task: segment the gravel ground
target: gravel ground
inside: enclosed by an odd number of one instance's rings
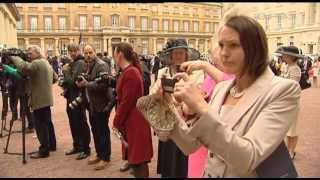
[[[70,149],[72,142],[67,116],[65,112],[65,100],[59,95],[61,91],[55,84],[54,89],[55,96],[54,101],[55,106],[51,109],[57,138],[57,151],[51,153],[49,158],[43,159],[33,159],[27,158],[27,163],[22,165],[22,156],[3,154],[2,150],[5,146],[6,138],[0,138],[0,178],[7,177],[134,177],[128,172],[121,173],[118,168],[122,165],[121,156],[120,142],[112,135],[112,157],[110,165],[104,170],[98,171],[93,170],[94,165],[87,165],[87,160],[75,160],[76,155],[64,156],[65,151]],[[299,140],[297,147],[297,153],[295,161],[296,166],[299,173],[300,177],[320,177],[320,137],[318,133],[320,130],[320,89],[310,88],[302,92],[301,103],[300,119],[298,124]],[[22,152],[21,147],[22,142],[21,133],[13,133],[8,152]],[[26,134],[26,148],[27,152],[31,152],[37,150],[38,145],[38,141],[34,134]],[[154,151],[154,156],[150,164],[150,177],[159,177],[156,173],[157,145],[158,141],[156,137],[153,137]],[[18,131],[21,127],[21,121],[15,121],[14,129]],[[91,143],[92,152],[94,152],[93,139]],[[111,125],[113,114],[108,125]],[[9,113],[8,119],[10,119],[11,113]]]

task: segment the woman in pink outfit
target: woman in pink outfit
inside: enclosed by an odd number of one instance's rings
[[[213,66],[206,66],[205,64],[210,62],[202,61],[193,61],[184,63],[180,66],[184,69],[189,73],[190,73],[195,70],[199,70],[201,69],[205,72],[206,76],[201,88],[204,92],[206,95],[206,100],[209,101],[211,97],[213,91],[216,84],[222,81],[227,80],[233,78],[233,76],[223,73],[220,65],[216,55],[215,56],[216,48],[214,51],[213,61]],[[207,157],[208,152],[206,148],[203,146],[200,148],[195,152],[189,155],[188,164],[188,178],[198,178],[202,177],[204,169],[205,161]],[[208,68],[206,67],[210,67],[210,69]],[[184,113],[188,114],[187,112]]]

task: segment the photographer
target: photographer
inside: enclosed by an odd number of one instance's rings
[[[111,109],[104,110],[109,103],[110,99],[107,92],[112,88],[109,88],[107,83],[99,83],[94,80],[100,77],[100,73],[107,73],[109,68],[107,64],[97,57],[95,50],[91,45],[86,45],[84,48],[84,52],[85,58],[88,63],[87,76],[86,78],[82,77],[82,81],[77,81],[76,83],[79,88],[85,87],[89,101],[89,119],[91,126],[93,136],[97,155],[88,161],[88,164],[98,164],[95,168],[95,170],[101,170],[105,168],[108,164],[110,160],[111,150],[110,130],[108,125],[109,117]]]
[[[20,58],[16,56],[12,56],[12,61],[16,66],[19,72],[30,77],[31,93],[31,108],[34,110],[35,126],[38,139],[39,139],[40,145],[38,153],[31,155],[31,158],[44,158],[49,156],[49,151],[56,151],[56,141],[54,129],[51,118],[51,110],[50,106],[53,106],[52,85],[54,82],[54,73],[52,68],[46,59],[42,58],[40,46],[32,45],[27,48],[27,56],[31,59],[31,63],[24,61]]]
[[[85,72],[86,68],[86,64],[84,60],[84,57],[80,54],[80,50],[78,45],[74,44],[69,44],[67,48],[68,48],[68,52],[71,58],[71,62],[63,66],[63,72],[64,78],[62,83],[65,93],[64,95],[67,101],[67,105],[66,109],[69,121],[71,133],[73,141],[73,148],[69,151],[64,154],[69,155],[75,154],[81,152],[76,159],[79,160],[87,158],[90,154],[90,148],[89,146],[91,138],[90,137],[90,131],[89,127],[87,123],[86,110],[85,105],[86,107],[86,103],[85,88],[78,88],[75,83],[78,76]],[[81,102],[77,102],[76,98],[81,97]]]

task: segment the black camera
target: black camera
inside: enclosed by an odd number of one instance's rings
[[[169,93],[173,93],[174,87],[175,87],[175,83],[179,82],[178,81],[177,79],[172,79],[164,77],[162,78],[161,79],[161,84],[164,91],[165,92]]]
[[[2,49],[0,52],[0,61],[1,59],[0,63],[3,64],[5,64],[10,65],[8,64],[13,64],[10,58],[10,56],[17,56],[21,58],[22,60],[27,61],[28,59],[27,54],[23,50],[16,48],[10,48],[8,49]]]
[[[103,83],[107,84],[107,86],[114,88],[115,88],[116,84],[116,78],[110,75],[106,72],[102,72],[98,75],[100,76],[98,77],[94,80],[98,83]]]
[[[75,81],[79,82],[83,81],[83,79],[89,80],[88,79],[88,74],[84,73],[81,73],[80,75],[75,78]]]

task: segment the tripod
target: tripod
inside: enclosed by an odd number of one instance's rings
[[[25,116],[23,116],[21,117],[22,121],[22,154],[23,158],[22,161],[24,165],[26,163],[26,159],[25,142]],[[6,146],[4,150],[5,155],[6,154],[21,155],[21,153],[10,153],[8,152],[8,148],[10,140],[10,136],[11,138],[13,124],[15,120],[13,118],[10,122],[9,132],[7,138]]]
[[[12,132],[13,133],[12,129],[14,121],[16,121],[16,118],[12,118],[12,119],[10,122],[9,132],[8,135],[5,150],[4,148],[4,153],[6,154],[21,155],[23,156],[23,160],[22,161],[24,165],[26,162],[26,155],[25,140],[26,128],[26,124],[25,126],[27,112],[29,109],[29,107],[27,101],[28,97],[26,96],[21,96],[19,97],[20,101],[20,106],[21,112],[20,110],[20,115],[22,122],[22,131],[19,132],[22,132],[22,154],[20,153],[8,153],[8,148],[11,136]],[[36,152],[30,152],[32,153],[28,153],[28,154],[32,154]],[[16,130],[15,132],[17,132]]]

